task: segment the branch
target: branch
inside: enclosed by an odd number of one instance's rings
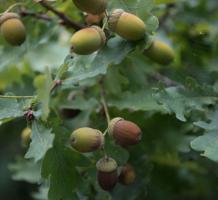
[[[171,11],[174,7],[175,9],[175,4],[173,3],[169,3],[166,7],[166,12],[161,16],[163,17],[159,18],[159,28],[162,28],[160,27],[165,28],[166,28],[165,25],[165,23],[168,18],[169,16],[170,18],[171,12]]]
[[[45,14],[37,13],[23,9],[21,9],[21,11],[19,13],[21,17],[24,17],[29,16],[34,17],[38,19],[40,19],[46,21],[52,21],[52,18]]]
[[[39,0],[39,4],[43,7],[47,9],[49,11],[50,11],[56,15],[62,20],[62,24],[63,24],[68,27],[70,27],[76,30],[79,30],[83,28],[83,26],[73,21],[63,13],[57,10],[48,4],[45,0],[41,0],[40,2]]]
[[[157,73],[152,74],[150,77],[155,80],[163,82],[167,87],[176,86],[180,86],[179,83],[175,82],[177,81],[172,80],[165,76],[157,72]]]

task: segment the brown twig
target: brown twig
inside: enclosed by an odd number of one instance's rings
[[[49,11],[50,11],[56,15],[62,20],[62,24],[63,24],[68,27],[70,27],[76,30],[79,30],[83,28],[83,26],[82,25],[77,23],[73,21],[63,13],[57,10],[48,4],[46,1],[42,0],[38,2],[41,6],[45,8]]]
[[[173,3],[169,3],[166,7],[166,11],[159,19],[159,28],[163,28],[166,29],[165,24],[166,20],[170,17],[172,9],[175,8],[175,4]]]
[[[39,13],[34,12],[23,9],[21,9],[19,13],[21,17],[25,17],[29,16],[39,19],[46,21],[52,21],[52,18],[45,14]]]

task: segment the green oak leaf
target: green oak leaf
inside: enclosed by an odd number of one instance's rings
[[[30,159],[28,158],[33,158],[35,162],[36,162],[42,159],[46,153],[52,146],[54,138],[54,134],[50,133],[53,132],[49,129],[48,129],[41,124],[37,121],[34,120],[32,126],[31,142],[28,150],[25,156],[25,158]]]

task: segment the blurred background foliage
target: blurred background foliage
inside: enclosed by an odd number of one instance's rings
[[[29,15],[23,15],[22,19],[28,31],[27,41],[20,47],[11,47],[0,36],[0,94],[31,95],[39,93],[40,87],[35,81],[41,74],[54,78],[60,66],[64,63],[70,66],[65,76],[65,80],[53,99],[49,101],[50,114],[39,110],[52,126],[55,135],[55,142],[62,139],[65,145],[70,132],[78,127],[89,126],[103,130],[106,126],[106,122],[99,99],[99,81],[104,73],[103,85],[106,92],[106,98],[109,106],[111,117],[119,116],[137,123],[143,131],[143,139],[141,143],[127,150],[117,147],[107,138],[106,149],[121,165],[128,160],[135,168],[137,175],[137,180],[133,185],[126,187],[118,185],[112,193],[107,193],[101,190],[95,180],[95,163],[99,157],[99,153],[83,156],[74,152],[72,164],[67,167],[82,166],[87,170],[85,176],[81,178],[78,174],[72,172],[73,180],[68,181],[74,189],[72,199],[97,199],[101,200],[112,199],[120,200],[124,199],[133,200],[137,199],[165,200],[209,200],[216,199],[218,194],[218,170],[217,166],[218,156],[217,138],[218,130],[217,120],[218,74],[218,5],[217,0],[118,0],[109,0],[109,12],[114,8],[122,8],[138,15],[146,22],[153,37],[162,39],[173,47],[176,53],[176,61],[168,66],[162,66],[152,62],[141,55],[140,47],[132,51],[132,44],[125,44],[116,37],[109,41],[109,49],[104,49],[95,57],[89,56],[72,58],[68,55],[70,51],[69,39],[74,30],[60,25],[57,17],[37,3],[30,0],[21,1],[7,0],[0,0],[0,13],[5,11],[8,7],[15,3],[22,2],[23,6],[16,7],[14,11],[21,12],[42,13],[48,15],[52,20],[41,20]],[[11,121],[0,117],[0,198],[6,200],[47,199],[49,183],[40,177],[41,159],[37,164],[32,161],[23,158],[27,149],[22,146],[20,135],[22,131],[27,125],[23,116]],[[79,23],[84,25],[85,15],[78,10],[70,0],[47,1],[54,7]],[[56,162],[49,159],[54,154],[50,149],[43,161],[42,169],[44,178],[49,176],[53,173],[52,165]],[[54,185],[49,198],[57,200],[64,191],[59,191]],[[63,127],[58,128],[59,121],[63,120]],[[6,104],[0,103],[0,108],[4,108]],[[194,149],[203,152],[203,157]],[[54,117],[55,113],[60,113],[59,117]],[[67,193],[64,199],[70,199]],[[27,105],[25,101],[18,104]],[[59,179],[56,173],[55,178]]]

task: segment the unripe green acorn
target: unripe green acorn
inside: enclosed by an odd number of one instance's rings
[[[112,119],[109,124],[108,130],[109,134],[113,137],[116,143],[120,145],[125,147],[125,146],[137,144],[141,140],[142,132],[140,128],[134,123],[129,121],[127,121],[121,118],[117,117],[117,118]]]
[[[15,13],[4,13],[0,18],[0,29],[2,34],[6,41],[12,45],[17,46],[21,45],[25,40],[26,36],[26,31],[25,27],[20,19],[20,17]]]
[[[107,5],[107,0],[73,0],[73,1],[76,6],[77,7],[82,11],[93,14],[99,14],[103,13],[106,9]]]
[[[109,157],[104,157],[99,160],[96,165],[97,171],[97,179],[99,184],[102,189],[110,191],[111,190],[114,188],[118,180],[117,165],[116,161],[113,159]]]
[[[88,152],[92,152],[101,148],[104,144],[104,137],[101,131],[99,131],[99,130],[86,127],[84,127],[76,130],[72,133],[70,138],[71,146],[78,151],[84,153]]]
[[[144,51],[144,55],[145,55],[155,62],[156,62],[162,65],[167,65],[171,63],[174,59],[175,57],[174,50],[167,44],[162,41],[158,40],[154,40],[149,48]]]
[[[92,53],[99,49],[101,46],[105,44],[106,38],[104,31],[99,27],[97,26],[93,26],[91,27],[82,29],[74,34],[71,39],[72,49],[73,52],[79,54],[83,55],[87,55]]]
[[[22,130],[21,137],[21,141],[23,146],[26,147],[28,146],[31,140],[31,129],[28,127],[26,127],[26,128]]]
[[[122,166],[121,171],[119,177],[119,182],[124,185],[128,185],[133,183],[135,180],[136,176],[134,168],[129,164],[125,164],[127,165]]]
[[[110,16],[108,21],[108,25],[111,30],[115,32],[122,37],[128,40],[133,40],[133,41],[142,39],[144,37],[146,30],[146,26],[144,22],[138,17],[121,9],[115,9]]]

